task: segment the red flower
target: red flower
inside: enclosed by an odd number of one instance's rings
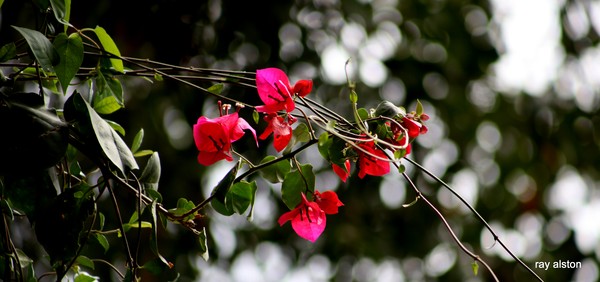
[[[273,145],[278,152],[284,149],[288,144],[292,137],[292,128],[289,122],[285,122],[284,118],[275,114],[276,113],[271,113],[264,117],[264,120],[268,123],[267,127],[263,133],[258,137],[262,140],[266,139],[273,132],[274,138]]]
[[[299,236],[309,241],[314,242],[317,240],[324,230],[326,225],[326,214],[334,214],[338,212],[338,207],[343,205],[334,192],[327,191],[322,194],[315,190],[315,202],[308,202],[303,192],[301,203],[296,206],[293,210],[285,213],[277,220],[281,227],[288,221],[292,221],[292,227]]]
[[[283,110],[290,112],[294,110],[295,106],[293,99],[294,94],[302,97],[306,96],[312,89],[312,80],[300,80],[297,84],[292,87],[286,74],[282,70],[275,68],[267,68],[263,69],[257,70],[256,75],[256,85],[259,96],[265,105],[256,107],[256,111],[267,113],[274,113]]]
[[[198,158],[198,162],[203,165],[207,166],[224,159],[232,162],[231,149],[231,143],[236,141],[244,135],[244,130],[250,130],[256,140],[256,134],[254,130],[244,119],[239,118],[238,112],[213,119],[207,118],[203,116],[199,118],[197,122],[193,127],[194,141],[199,151]]]
[[[345,183],[350,174],[350,161],[348,160],[346,160],[344,164],[344,167],[340,167],[340,166],[334,163],[332,165],[333,170],[340,178]]]
[[[359,154],[358,161],[359,171],[358,176],[362,179],[365,175],[380,176],[387,174],[390,170],[390,166],[389,162],[373,157],[374,156],[383,158],[387,158],[386,154],[382,151],[376,148],[374,142],[370,141],[371,142],[362,143],[358,145],[363,149],[369,153],[366,153],[361,150],[357,150],[358,156]]]
[[[323,211],[327,214],[338,214],[338,208],[344,205],[339,199],[336,193],[332,191],[326,191],[322,193],[315,190],[314,197],[315,197],[315,201]]]
[[[421,130],[422,124],[412,119],[406,118],[408,117],[403,117],[402,119],[402,123],[407,130],[410,139],[417,137],[421,132]],[[423,132],[424,134],[427,130],[425,128],[425,132]]]

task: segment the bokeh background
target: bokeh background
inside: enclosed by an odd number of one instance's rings
[[[595,281],[599,280],[600,238],[600,92],[600,0],[354,0],[240,1],[225,0],[73,1],[71,22],[79,28],[101,26],[109,32],[125,56],[146,58],[171,64],[221,69],[253,71],[265,67],[282,67],[293,80],[313,78],[315,85],[310,97],[344,115],[351,116],[345,86],[344,62],[351,57],[350,76],[358,82],[359,104],[369,109],[385,99],[413,110],[418,98],[431,118],[428,133],[418,139],[411,157],[448,183],[485,217],[511,250],[547,281]],[[471,270],[472,260],[458,249],[434,213],[422,201],[406,209],[401,206],[414,200],[415,195],[399,174],[359,179],[354,175],[342,184],[320,157],[315,147],[300,155],[301,161],[310,162],[317,170],[317,188],[336,190],[345,204],[338,215],[328,217],[327,230],[314,245],[295,236],[289,224],[280,228],[275,221],[286,210],[278,195],[280,187],[256,178],[259,189],[252,223],[243,216],[224,217],[210,212],[208,225],[210,261],[202,260],[197,239],[182,227],[171,225],[160,233],[161,253],[175,264],[175,269],[155,279],[162,282],[179,276],[180,281],[490,281],[490,276],[482,267],[476,277]],[[109,116],[127,129],[127,143],[141,127],[147,133],[142,148],[159,151],[163,169],[159,189],[167,207],[174,207],[179,197],[202,200],[233,164],[224,161],[208,168],[198,165],[190,127],[200,115],[216,116],[215,100],[190,87],[169,81],[151,83],[134,78],[125,80],[126,109]],[[443,187],[407,163],[407,171],[421,190],[440,208],[463,242],[489,263],[503,281],[533,281],[532,277],[510,258],[469,211]],[[6,0],[1,10],[0,41],[4,43],[18,36],[10,25],[34,28],[41,20],[30,2]],[[252,160],[258,161],[266,154],[275,154],[267,141],[258,150],[240,140],[235,147]],[[581,269],[534,269],[535,262],[568,261],[581,263]],[[228,87],[226,94],[259,103],[252,89]],[[112,250],[105,254],[93,247],[86,251],[122,263],[123,255]],[[108,280],[117,278],[110,269],[100,266],[92,272]]]

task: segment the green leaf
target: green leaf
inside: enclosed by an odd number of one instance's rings
[[[55,68],[56,74],[62,86],[63,93],[66,93],[67,88],[79,69],[83,61],[84,53],[83,43],[81,37],[76,32],[67,37],[65,33],[60,33],[54,40],[54,46],[60,58],[60,63]],[[55,2],[58,0],[52,0]]]
[[[79,255],[76,259],[77,264],[89,268],[93,270],[95,268],[94,263],[91,259],[85,256],[81,255]]]
[[[54,47],[47,37],[38,31],[20,27],[12,26],[14,28],[24,37],[27,42],[30,49],[33,55],[45,71],[54,72],[54,67],[60,62],[60,58]]]
[[[109,250],[110,246],[110,245],[105,235],[99,233],[95,233],[94,236],[97,241],[102,247],[105,253]]]
[[[424,112],[423,106],[419,100],[417,98],[416,112],[416,116],[419,116],[423,114]]]
[[[138,151],[141,146],[144,136],[144,132],[143,127],[136,135],[134,138],[131,149],[132,153],[134,153]]]
[[[214,199],[224,203],[226,195],[233,183],[237,175],[238,168],[238,164],[234,165],[230,170],[225,176],[217,185],[213,190],[210,195],[214,195]]]
[[[473,261],[472,265],[471,263],[472,270],[475,276],[478,274],[479,265],[478,267],[477,261]]]
[[[361,120],[365,120],[370,118],[369,113],[365,108],[361,108],[357,109],[358,114]]]
[[[93,106],[96,111],[101,114],[109,114],[114,112],[124,107],[123,100],[123,90],[120,81],[111,75],[100,71],[96,78],[96,92],[94,95]]]
[[[221,83],[218,83],[211,86],[207,89],[208,92],[219,95],[222,91],[224,87],[225,86]]]
[[[158,152],[154,152],[148,160],[146,165],[139,179],[139,180],[144,186],[148,191],[148,189],[156,191],[158,189],[158,185],[161,173],[161,167],[160,160]]]
[[[195,208],[195,204],[191,201],[184,198],[180,198],[177,203],[177,205],[175,209],[168,210],[176,216],[180,216],[190,211]],[[194,214],[191,214],[190,216],[183,220],[189,220],[194,218]]]
[[[112,128],[123,136],[127,135],[126,134],[125,129],[119,124],[113,121],[105,119],[105,120],[111,127]]]
[[[154,74],[154,79],[157,81],[163,81],[163,76],[157,73]]]
[[[97,25],[94,30],[96,34],[99,39],[101,44],[106,52],[110,53],[115,56],[120,57],[121,55],[119,50],[112,38],[108,34],[105,29]],[[122,60],[117,58],[111,58],[110,61],[113,68],[117,71],[122,73],[124,72],[124,68]]]
[[[304,143],[310,141],[311,137],[310,131],[307,125],[303,123],[300,123],[293,131],[293,135],[294,141],[295,143],[302,142]]]
[[[99,212],[98,214],[99,220],[99,230],[103,230],[105,222],[105,217],[103,213]]]
[[[358,99],[358,94],[353,90],[351,90],[349,97],[349,98],[352,104],[353,103],[357,103]]]
[[[0,62],[5,62],[16,57],[16,46],[13,41],[9,43],[4,45],[0,48]]]
[[[50,4],[51,4],[54,15],[58,22],[62,23],[62,24],[66,25],[65,30],[66,32],[66,27],[71,25],[69,24],[70,10],[70,0],[50,0]]]
[[[263,178],[272,183],[279,183],[283,181],[285,177],[290,171],[290,165],[288,160],[282,160],[275,163],[265,167],[259,170],[260,173]],[[277,157],[270,155],[261,160],[260,164],[262,164],[275,160]]]
[[[247,209],[254,201],[257,188],[256,182],[249,183],[244,181],[240,181],[242,182],[235,183],[230,189],[227,195],[226,200],[227,205],[232,207],[230,209],[239,214],[243,214]]]
[[[319,136],[318,143],[318,150],[321,155],[325,160],[329,160],[329,148],[333,142],[333,139],[329,138],[329,133],[325,132]]]
[[[93,142],[97,144],[108,159],[115,166],[125,175],[128,170],[138,169],[138,166],[133,155],[128,147],[115,130],[103,119],[99,116],[83,98],[79,93],[75,92],[65,103],[65,109],[64,113],[67,120],[75,121],[79,121],[78,127],[81,133],[86,134],[89,142]]]
[[[74,282],[93,282],[100,281],[99,278],[100,277],[93,276],[88,273],[83,271],[80,271],[76,273],[74,277]]]
[[[252,114],[253,119],[256,124],[260,123],[259,122],[259,118],[260,116],[258,112],[259,111],[254,110]]]
[[[141,150],[137,152],[134,155],[134,157],[141,157],[153,154],[155,152],[151,150]]]
[[[200,244],[201,253],[201,257],[206,261],[208,261],[209,257],[208,247],[207,240],[206,231],[204,227],[203,226],[202,230],[198,236],[198,240]]]
[[[170,268],[172,268],[172,263],[167,261],[160,253],[158,249],[158,245],[157,216],[156,210],[157,202],[153,200],[150,210],[152,218],[152,231],[150,241],[151,241],[150,246],[151,249],[157,256],[161,261],[163,263],[169,267]]]
[[[312,192],[314,192],[315,182],[315,177],[312,166],[313,165],[307,164],[303,165],[300,165],[300,170],[296,170],[287,174],[282,184],[282,200],[290,210],[294,209],[301,201],[301,193],[304,193],[309,199],[312,195]]]

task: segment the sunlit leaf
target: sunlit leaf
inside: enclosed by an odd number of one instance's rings
[[[473,261],[472,265],[471,263],[472,270],[475,276],[478,274],[479,265],[478,264],[476,261]]]
[[[125,129],[119,124],[113,121],[105,119],[105,120],[112,128],[123,136],[127,135],[126,134]]]
[[[86,272],[80,271],[76,273],[74,277],[74,282],[91,282],[100,281],[99,278],[100,277],[93,276]]]
[[[109,74],[104,74],[101,70],[96,77],[96,90],[93,101],[93,106],[96,111],[101,114],[109,114],[114,112],[124,107],[123,100],[123,91],[122,86],[119,80]]]
[[[202,228],[202,230],[198,236],[198,240],[200,245],[201,255],[202,258],[206,261],[208,261],[209,257],[208,245],[207,240],[206,232],[205,228]]]
[[[153,154],[155,152],[151,150],[139,150],[141,151],[137,151],[134,155],[134,157],[141,157]]]
[[[24,37],[33,55],[45,71],[54,72],[54,67],[60,62],[60,58],[54,47],[47,37],[38,31],[20,27],[12,26],[14,28]]]
[[[77,264],[89,268],[93,270],[95,268],[94,263],[91,259],[85,256],[81,255],[79,255],[76,259]]]
[[[95,233],[94,236],[97,241],[102,247],[105,253],[109,250],[110,246],[110,245],[105,235],[99,233]]]
[[[136,135],[134,138],[131,148],[132,153],[134,153],[138,151],[143,141],[144,136],[144,132],[143,127]]]
[[[99,39],[102,46],[103,46],[104,50],[116,56],[120,57],[121,55],[119,50],[112,38],[108,34],[105,29],[97,25],[94,30],[96,34]],[[116,71],[120,72],[124,72],[124,66],[122,60],[117,58],[111,58],[110,61],[112,66]]]
[[[221,94],[222,91],[224,86],[222,83],[218,83],[211,86],[206,90],[209,92],[215,94]]]

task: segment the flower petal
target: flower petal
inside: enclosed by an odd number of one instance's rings
[[[326,191],[322,193],[315,191],[315,201],[319,206],[325,213],[326,214],[337,214],[338,212],[338,208],[344,204],[339,200],[339,199],[336,193],[332,191]]]
[[[334,172],[338,175],[343,182],[347,182],[346,181],[350,174],[350,161],[348,160],[346,160],[344,164],[345,167],[341,167],[334,163],[332,163],[332,167]]]
[[[312,80],[298,80],[294,86],[293,91],[296,94],[301,97],[304,97],[310,93],[312,89],[313,85],[313,84]]]
[[[292,220],[292,227],[297,234],[301,237],[309,241],[314,242],[318,239],[324,230],[326,225],[326,218],[325,214],[315,202],[309,202]]]
[[[288,112],[292,111],[295,106],[292,97],[291,89],[288,77],[282,70],[275,68],[268,68],[257,70],[256,75],[256,85],[259,96],[265,105],[257,107],[257,111],[271,113],[284,109]]]

